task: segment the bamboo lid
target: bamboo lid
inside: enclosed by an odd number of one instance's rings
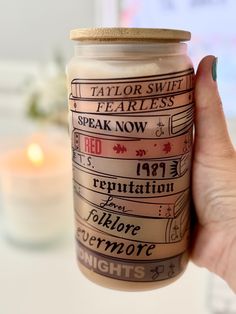
[[[164,42],[174,42],[189,41],[191,37],[191,33],[187,31],[182,30],[170,29],[146,28],[81,28],[77,29],[71,30],[70,35],[70,40],[85,41],[141,41]]]

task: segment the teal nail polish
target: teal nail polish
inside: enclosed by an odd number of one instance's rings
[[[215,82],[217,79],[217,68],[218,58],[215,58],[212,65],[212,77]]]

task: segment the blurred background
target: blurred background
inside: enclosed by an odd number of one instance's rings
[[[189,44],[189,53],[194,63],[195,68],[204,55],[211,54],[218,56],[218,82],[232,140],[236,144],[236,109],[234,95],[236,84],[236,32],[235,23],[236,2],[232,0],[104,0],[68,1],[0,0],[0,36],[1,40],[0,59],[0,163],[1,175],[0,206],[0,314],[58,314],[117,313],[121,312],[142,313],[147,310],[164,314],[176,312],[188,313],[236,313],[235,296],[221,280],[206,271],[190,264],[185,275],[174,284],[169,287],[154,291],[139,293],[128,293],[112,291],[96,286],[85,279],[77,269],[73,241],[73,218],[70,155],[67,121],[67,104],[66,95],[65,64],[73,56],[73,44],[69,39],[69,31],[74,28],[112,26],[173,28],[190,30],[193,38]],[[29,161],[25,162],[23,154],[26,150]],[[24,226],[31,224],[31,230],[26,230]],[[16,154],[22,158],[15,159]],[[57,155],[64,156],[58,160]],[[14,168],[14,173],[8,170]]]

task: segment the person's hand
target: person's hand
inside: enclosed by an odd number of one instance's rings
[[[212,56],[206,56],[200,63],[196,74],[195,89],[195,103],[196,101],[195,126],[196,130],[194,144],[192,185],[193,191],[193,199],[198,220],[198,224],[193,245],[192,258],[195,263],[201,267],[205,267],[225,279],[232,289],[236,292],[236,186],[236,153],[228,134],[220,97],[218,92],[216,80],[216,59]]]

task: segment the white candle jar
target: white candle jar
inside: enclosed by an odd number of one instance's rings
[[[68,232],[70,224],[71,212],[72,205],[71,170],[69,166],[68,154],[68,150],[55,147],[46,147],[43,162],[39,165],[32,163],[28,158],[26,149],[17,149],[7,152],[1,159],[1,171],[0,182],[1,184],[3,229],[7,238],[16,244],[33,248],[42,247],[53,244],[64,237]]]
[[[71,31],[71,39],[76,41],[75,55],[69,63],[67,69],[73,160],[74,202],[76,225],[77,256],[80,269],[91,280],[104,286],[122,290],[146,290],[160,287],[175,281],[184,271],[188,262],[188,257],[190,226],[190,181],[193,123],[193,65],[187,54],[187,45],[182,42],[190,40],[190,33],[186,31],[155,29],[103,28],[101,29],[79,29]]]

